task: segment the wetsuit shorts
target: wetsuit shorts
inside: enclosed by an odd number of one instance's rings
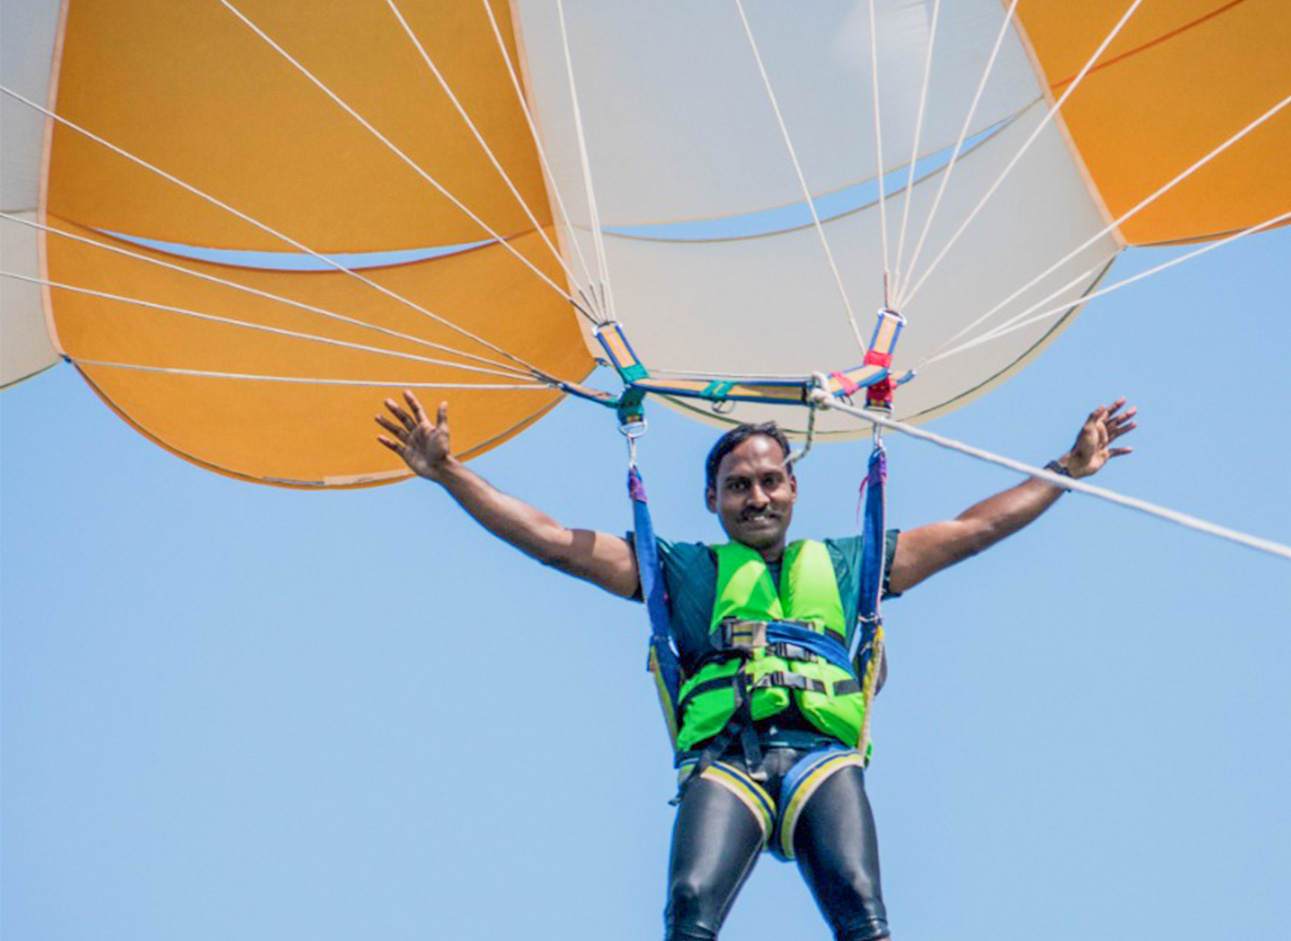
[[[864,788],[863,761],[857,751],[838,746],[809,752],[780,746],[767,748],[757,772],[751,772],[737,748],[728,751],[683,788],[674,830],[669,875],[669,894],[665,917],[668,941],[713,941],[738,891],[765,847],[782,859],[796,861],[837,941],[873,941],[889,936],[885,907],[882,900],[875,826]],[[679,768],[683,781],[693,772],[694,762],[686,761]]]

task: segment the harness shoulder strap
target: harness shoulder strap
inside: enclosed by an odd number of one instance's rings
[[[653,676],[671,743],[675,750],[678,731],[678,703],[682,678],[680,661],[672,634],[668,604],[657,544],[643,482],[635,465],[630,465],[628,477],[628,489],[633,508],[635,550],[643,600],[646,606],[651,628],[648,659],[648,668]]]

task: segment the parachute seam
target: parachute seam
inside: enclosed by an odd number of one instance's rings
[[[122,248],[44,224],[22,219],[7,213],[0,213],[0,219],[24,225],[143,262],[182,273],[206,281],[278,302],[348,324],[414,343],[467,359],[497,367],[498,373],[523,377],[525,373],[497,361],[458,350],[409,334],[372,324],[299,301],[192,269],[181,265],[150,257],[140,252]]]
[[[1245,0],[1232,0],[1229,3],[1125,52],[1106,60],[1090,70],[1091,74],[1105,69],[1137,55],[1151,48],[1166,42],[1228,12],[1233,8],[1247,1]],[[1052,84],[1049,87],[1054,90],[1074,79],[1068,78]]]

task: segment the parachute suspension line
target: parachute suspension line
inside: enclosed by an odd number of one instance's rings
[[[461,389],[499,391],[552,391],[555,387],[548,383],[536,382],[525,384],[497,384],[451,383],[302,377],[250,374],[172,367],[166,367],[93,360],[69,357],[69,361],[75,365],[207,378],[313,385],[425,389]]]
[[[573,297],[478,216],[412,159],[399,147],[353,108],[312,72],[243,13],[229,0],[217,0],[230,12],[344,111],[361,125],[415,173],[448,200],[545,283],[571,304],[578,306]]]
[[[928,278],[1006,180],[1037,138],[1052,122],[1068,99],[1080,85],[1106,49],[1120,32],[1144,0],[1134,0],[1126,11],[1096,49],[1060,96],[1022,144],[1017,152],[915,283],[908,294],[902,300],[903,305],[912,301]]]
[[[962,149],[968,138],[972,122],[990,76],[996,63],[1019,0],[1011,0],[977,86],[950,158],[940,181],[909,262],[908,271],[914,270],[925,243]],[[903,309],[906,299],[904,295],[904,273],[898,272],[902,282],[897,293],[897,309]]]
[[[572,228],[569,215],[555,177],[551,170],[550,164],[528,102],[508,52],[506,44],[492,9],[490,0],[480,0],[488,17],[501,55],[527,124],[550,191],[556,200],[561,219],[583,274],[583,279],[577,293],[590,308],[592,304],[583,286],[590,285],[594,280],[581,245]],[[606,319],[602,311],[598,313],[602,320]],[[573,279],[577,286],[581,283]]]
[[[525,377],[521,374],[455,363],[444,360],[355,343],[327,337],[229,318],[178,307],[76,286],[61,282],[0,270],[0,277],[40,285],[144,308],[172,313],[203,321],[222,324],[344,348],[457,369],[500,376],[513,379]]]
[[[410,342],[492,367],[480,371],[526,379],[526,373],[504,363],[468,353],[409,334],[365,322],[331,311],[179,265],[43,224],[1,212],[0,219],[16,223],[153,265],[178,272],[209,282],[281,303],[334,320]],[[474,368],[467,366],[443,361],[444,365],[460,368]],[[83,291],[86,289],[64,286],[69,290]],[[405,355],[386,350],[394,355]],[[437,360],[426,360],[430,362],[442,362]]]
[[[859,327],[853,307],[848,296],[838,267],[829,244],[813,198],[804,175],[780,108],[741,0],[734,1],[770,103],[808,208],[850,325],[859,347],[863,352],[866,348],[866,343]],[[880,169],[880,187],[882,186]]]
[[[871,81],[876,147],[876,179],[878,186],[878,200],[880,215],[881,246],[883,261],[883,282],[884,308],[890,308],[889,283],[891,271],[885,186],[885,166],[881,127],[882,123],[880,101],[877,32],[875,0],[869,0],[868,10],[871,56]]]
[[[929,364],[952,356],[971,348],[1000,338],[1006,335],[1069,310],[1074,303],[1082,303],[1113,292],[1136,282],[1193,259],[1252,234],[1291,220],[1291,210],[1232,234],[1221,240],[1207,243],[1203,246],[1137,274],[1068,302],[1048,309],[1033,316],[1026,316],[1055,296],[1049,296],[987,333],[952,349],[926,359],[923,364]]]
[[[1290,94],[1237,132],[1158,189],[1069,252],[979,317],[950,337],[942,344],[943,348],[973,330],[1023,293],[1043,280],[1082,251],[1115,229],[1202,168],[1212,160],[1291,104]]]
[[[827,393],[818,390],[811,394],[821,405],[956,452],[1037,478],[1066,489],[1078,492],[1166,520],[1181,526],[1252,548],[1271,555],[1291,560],[1291,546],[1253,536],[1188,515],[1010,459],[872,412],[839,402]]]
[[[0,85],[0,94],[5,94],[39,111],[49,118],[65,126],[196,196],[340,272],[353,278],[407,307],[420,313],[511,361],[520,365],[528,373],[541,381],[550,381],[551,377],[538,368],[512,353],[387,288],[356,271],[308,247],[287,235],[257,220],[137,156],[130,153],[79,125],[53,112],[7,87]]]
[[[917,112],[915,131],[906,182],[895,264],[893,270],[893,280],[892,293],[899,296],[901,285],[901,274],[913,189],[916,164],[920,153],[920,146],[930,82],[931,67],[939,19],[941,0],[935,0],[930,21],[929,36],[925,59],[920,96]],[[885,285],[885,305],[888,301],[888,292]]]
[[[437,67],[420,39],[413,30],[394,0],[385,0],[404,32],[417,50],[423,61],[447,96],[529,220],[537,233],[567,276],[571,284],[578,284],[577,279],[561,254],[535,216],[532,210],[472,120],[445,78]],[[591,320],[591,315],[570,298],[571,304]]]
[[[591,171],[590,160],[575,78],[564,10],[563,0],[556,0],[564,58],[576,133],[588,204],[589,217],[599,272],[599,277],[593,286],[594,292],[598,284],[601,292],[601,324],[616,320],[604,239]]]
[[[1088,290],[1090,279],[1095,277],[1100,271],[1105,272],[1119,252],[1115,251],[1110,256],[1097,262],[1089,268],[1081,271],[1067,282],[1040,300],[1022,315],[1083,284]],[[912,369],[918,370],[948,355],[942,352],[955,338],[951,338],[918,361]],[[967,341],[948,352],[953,353],[973,347],[997,331],[993,330]],[[1061,311],[1070,311],[1074,305],[1083,304],[1095,294],[1078,294],[1074,298],[1057,309]],[[1005,326],[1019,318],[1014,317],[1001,326]]]

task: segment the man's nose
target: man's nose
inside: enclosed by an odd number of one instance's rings
[[[749,494],[749,502],[755,506],[759,507],[768,505],[770,501],[767,493],[759,484],[754,484],[750,487]]]

